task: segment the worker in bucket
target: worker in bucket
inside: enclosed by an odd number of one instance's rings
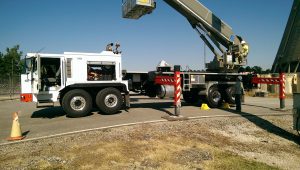
[[[242,49],[242,56],[246,56],[245,57],[248,55],[249,51],[249,45],[245,42],[247,41],[242,40],[244,41],[241,41]]]
[[[236,110],[237,112],[241,112],[241,102],[242,96],[244,93],[244,88],[242,82],[242,76],[238,76],[236,80],[235,89],[235,96]]]
[[[244,40],[243,41],[242,37],[238,36],[237,37],[240,42],[242,48],[239,54],[238,55],[238,61],[240,64],[244,62],[244,60],[245,62],[248,55],[249,51],[249,47],[248,43]]]

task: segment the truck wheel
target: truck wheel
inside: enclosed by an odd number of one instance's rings
[[[235,102],[235,97],[234,90],[235,92],[234,86],[232,86],[228,87],[225,91],[225,100],[230,104],[234,104]]]
[[[106,88],[100,91],[99,91],[96,97],[96,104],[100,110],[101,111],[105,114],[113,114],[117,112],[121,109],[123,101],[122,98],[120,91],[114,88]]]
[[[75,89],[70,91],[65,94],[62,100],[62,107],[65,112],[66,112],[67,116],[72,117],[80,117],[85,116],[91,112],[92,106],[92,99],[89,93],[84,90],[80,89]]]
[[[222,96],[220,92],[216,86],[212,86],[212,88],[211,86],[208,92],[207,99],[207,101],[209,106],[213,108],[216,108],[220,106],[222,101]]]

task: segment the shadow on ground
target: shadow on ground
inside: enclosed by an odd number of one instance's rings
[[[173,111],[169,112],[171,111],[167,110],[173,108],[174,110],[174,103],[172,102],[167,101],[165,102],[156,102],[158,103],[154,102],[140,103],[132,103],[130,106],[130,108],[148,108],[163,112],[164,112],[169,115],[174,115]],[[184,106],[193,106],[195,105],[188,104],[184,102],[182,102],[181,105]]]
[[[288,140],[294,142],[298,144],[300,144],[300,136],[298,136],[292,133],[285,130],[269,121],[262,118],[253,114],[245,112],[236,112],[235,110],[227,109],[221,109],[241,116],[245,118],[260,128],[265,130],[271,133]]]
[[[33,115],[32,113],[31,118],[48,118],[50,119],[59,117],[64,116],[66,115],[62,108],[63,107],[57,106],[56,107],[52,107],[46,108],[33,112]]]
[[[165,102],[153,103],[149,102],[151,103],[134,103],[129,106],[132,108],[149,108],[160,111],[164,112],[169,115],[174,115],[169,111],[167,109],[173,108],[173,103],[171,102]]]
[[[273,107],[269,107],[257,105],[251,104],[245,104],[245,103],[242,105],[248,106],[260,108],[271,109],[271,110],[275,108]]]
[[[54,107],[47,107],[43,109],[33,112],[33,115],[32,113],[31,118],[46,118],[51,119],[60,117],[65,116],[69,118],[72,118],[68,116],[67,116],[65,112],[63,110],[61,106],[58,106]],[[108,115],[103,113],[96,108],[93,108],[91,112],[87,115],[83,117],[87,117],[93,115],[93,112],[96,112],[101,115]],[[120,111],[114,114],[119,114],[123,112]],[[112,113],[111,115],[113,115]]]

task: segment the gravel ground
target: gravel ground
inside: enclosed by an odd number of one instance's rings
[[[292,122],[292,116],[286,116],[245,117],[237,118],[214,118],[184,121],[146,124],[101,130],[82,133],[15,144],[0,146],[0,169],[300,169],[300,142],[299,138],[291,128]]]

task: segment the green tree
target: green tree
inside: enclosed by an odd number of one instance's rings
[[[251,66],[247,66],[245,67],[241,67],[239,68],[239,72],[252,72],[258,74],[267,74],[271,73],[271,70],[269,69],[263,70],[260,66],[256,66],[250,67]]]
[[[3,55],[0,51],[0,77],[3,73],[3,71],[2,70],[4,66]]]
[[[252,70],[250,66],[248,66],[245,68],[245,72],[251,72]]]
[[[258,66],[254,66],[253,68],[252,66],[252,70],[254,73],[261,74],[262,72],[262,68]]]
[[[265,69],[267,70],[263,71],[263,74],[267,74],[271,73],[271,69]]]
[[[239,73],[244,72],[245,72],[245,68],[244,67],[240,67],[238,71]]]
[[[20,51],[19,50],[20,46],[18,45],[15,46],[11,48],[6,48],[5,54],[0,52],[0,77],[2,78],[6,78],[10,76],[20,75],[18,74],[20,74],[22,70],[22,66],[21,57],[23,53]]]

